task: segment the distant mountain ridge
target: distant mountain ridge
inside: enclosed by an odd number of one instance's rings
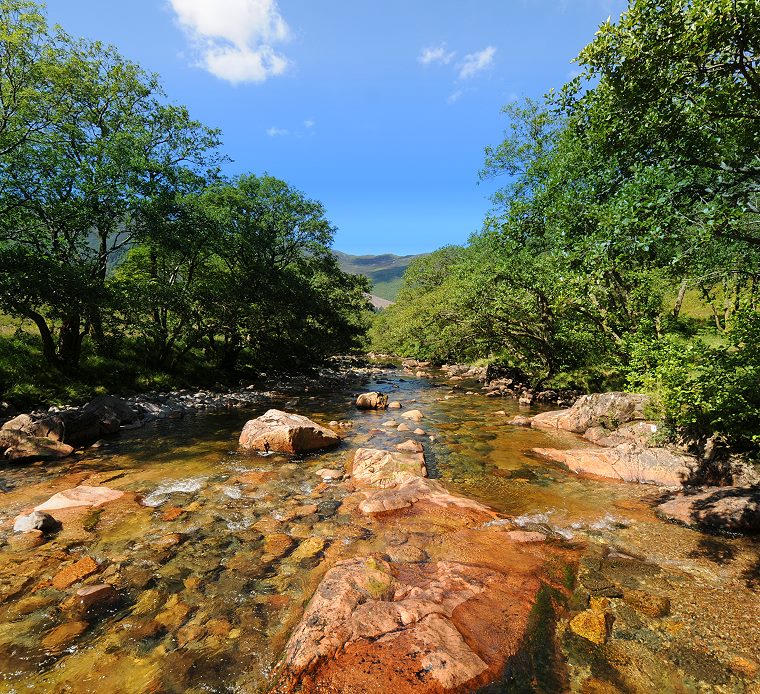
[[[351,255],[337,251],[333,251],[337,258],[340,268],[346,273],[366,275],[373,283],[373,295],[389,301],[394,301],[401,285],[404,272],[411,262],[421,255],[414,255],[399,256],[394,254],[366,255]]]

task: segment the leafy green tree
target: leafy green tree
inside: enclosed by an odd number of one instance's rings
[[[47,359],[70,370],[77,368],[85,335],[92,331],[97,338],[103,338],[101,308],[106,301],[106,277],[109,270],[145,230],[144,218],[159,184],[174,186],[184,169],[194,170],[207,165],[206,155],[217,143],[216,133],[191,120],[184,109],[165,106],[157,80],[107,46],[72,39],[61,31],[39,35],[30,31],[24,34],[31,53],[36,43],[47,42],[46,57],[34,73],[39,86],[34,95],[52,95],[37,106],[50,114],[49,120],[0,158],[3,175],[0,187],[0,206],[9,212],[0,219],[0,258],[7,270],[0,282],[0,301],[7,312],[32,319],[39,328]],[[59,282],[52,293],[40,285],[40,291],[24,291],[24,268],[11,260],[20,255],[34,260]]]

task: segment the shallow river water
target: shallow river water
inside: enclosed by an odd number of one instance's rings
[[[9,525],[15,515],[78,483],[99,484],[140,495],[142,503],[118,503],[78,518],[42,546],[24,549],[9,543],[0,547],[0,692],[266,692],[288,636],[325,571],[338,559],[379,550],[370,529],[339,509],[346,487],[319,480],[318,468],[344,468],[357,446],[385,447],[413,436],[382,426],[395,412],[360,412],[353,407],[354,391],[340,393],[274,398],[255,410],[189,416],[182,420],[156,422],[56,465],[3,469],[0,473],[0,542],[12,536]],[[421,410],[429,471],[451,490],[494,507],[527,529],[538,529],[579,550],[579,576],[567,578],[571,597],[558,624],[556,677],[535,680],[533,691],[633,692],[660,691],[760,692],[760,562],[757,543],[749,539],[707,535],[658,520],[651,507],[661,492],[653,487],[582,478],[525,452],[534,447],[585,446],[576,436],[507,426],[505,416],[519,411],[516,402],[479,396],[479,384],[420,379],[391,370],[365,385]],[[324,423],[334,420],[353,422],[336,451],[299,457],[242,453],[236,443],[244,422],[272,407],[294,411]],[[597,650],[574,638],[563,624],[595,594],[593,579],[668,597],[669,613],[655,619],[637,613],[610,592],[615,619],[609,643]],[[92,618],[75,620],[65,609],[66,598],[78,587],[58,589],[48,581],[67,560],[91,556],[101,569],[85,583],[111,583],[119,589],[119,602]],[[504,682],[497,691],[516,691]],[[73,623],[72,634],[59,630]]]

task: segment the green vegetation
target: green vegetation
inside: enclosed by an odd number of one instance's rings
[[[185,108],[167,103],[157,78],[101,43],[74,39],[60,29],[48,27],[41,6],[27,0],[0,0],[0,267],[0,310],[6,317],[0,343],[0,396],[20,403],[81,397],[103,388],[116,390],[232,378],[258,368],[306,368],[332,355],[358,347],[366,327],[366,280],[341,272],[330,249],[334,232],[322,206],[273,176],[244,175],[232,180],[220,175],[220,133],[192,119]]]
[[[413,255],[405,256],[399,256],[391,254],[356,256],[335,251],[339,266],[344,272],[366,276],[372,283],[372,294],[390,301],[394,301],[402,284],[403,275],[410,263],[420,256]]]
[[[406,274],[396,305],[379,315],[371,331],[375,349],[441,361],[462,361],[491,358],[523,369],[537,385],[574,386],[595,389],[624,386],[652,391],[671,434],[701,439],[716,433],[737,447],[756,451],[760,438],[760,316],[757,297],[760,268],[760,7],[759,0],[633,0],[618,22],[607,21],[577,59],[582,74],[540,102],[510,103],[503,109],[509,123],[503,142],[486,150],[483,178],[505,177],[506,184],[493,196],[494,209],[466,247],[448,247],[413,262]]]

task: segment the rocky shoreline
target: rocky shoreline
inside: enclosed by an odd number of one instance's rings
[[[123,398],[113,395],[102,395],[81,406],[39,408],[28,413],[18,414],[7,411],[5,417],[0,416],[0,462],[23,463],[68,458],[75,450],[99,444],[101,439],[116,435],[120,432],[137,428],[156,420],[179,419],[191,414],[221,412],[256,407],[279,396],[330,391],[361,383],[383,371],[375,366],[363,366],[355,360],[344,359],[334,367],[322,368],[312,376],[282,376],[258,383],[231,387],[219,386],[213,389],[198,390],[184,389],[167,392],[151,391]]]

